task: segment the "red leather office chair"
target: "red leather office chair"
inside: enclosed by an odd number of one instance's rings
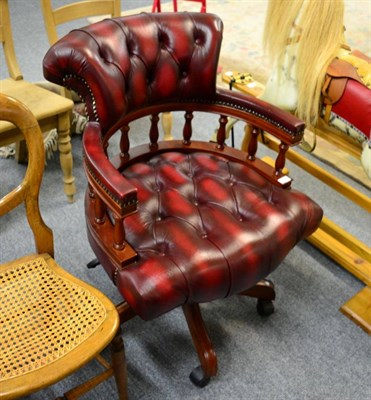
[[[152,12],[161,12],[161,0],[154,0],[153,3]],[[187,0],[185,1],[190,1],[197,2],[201,3],[201,8],[200,12],[206,12],[206,0]],[[178,11],[178,7],[177,0],[173,0],[173,4],[174,12],[176,12]]]
[[[71,32],[54,45],[44,57],[44,76],[49,80],[77,91],[85,101],[89,120],[83,135],[84,163],[89,184],[85,203],[88,238],[100,262],[125,299],[119,307],[122,322],[136,315],[147,321],[182,305],[201,364],[191,372],[191,381],[202,387],[217,370],[216,357],[201,316],[199,304],[237,294],[247,294],[258,298],[258,312],[268,314],[273,311],[274,287],[266,278],[281,262],[293,247],[317,228],[322,216],[322,209],[305,195],[290,188],[290,179],[281,172],[284,166],[286,150],[301,141],[305,125],[294,117],[258,99],[216,87],[216,73],[223,32],[222,21],[215,15],[203,13],[160,13],[136,15],[107,20]],[[226,121],[230,115],[252,125],[252,137],[247,154],[224,145]],[[220,123],[216,143],[198,141],[192,137],[192,118],[196,112],[218,114]],[[158,142],[158,113],[184,110],[184,126],[179,128],[182,139]],[[256,157],[257,137],[262,129],[276,136],[281,143],[274,169]],[[149,114],[151,118],[148,143],[130,149],[130,123]],[[117,131],[122,135],[116,157],[109,158],[107,149],[108,139]]]

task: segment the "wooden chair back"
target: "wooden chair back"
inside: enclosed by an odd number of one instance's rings
[[[7,0],[0,0],[0,41],[3,47],[5,59],[8,71],[10,77],[16,80],[22,80],[23,78],[16,56],[13,39],[12,32],[8,2]]]
[[[53,247],[53,235],[51,230],[45,224],[40,213],[39,204],[39,193],[45,162],[45,155],[42,136],[40,128],[35,118],[29,109],[17,100],[13,98],[0,93],[0,120],[5,120],[15,125],[22,133],[26,141],[29,151],[29,158],[26,172],[23,181],[15,188],[0,199],[0,215],[1,217],[24,202],[28,222],[33,232],[37,253],[47,253],[52,256],[54,252]]]
[[[57,26],[78,19],[101,15],[108,15],[111,17],[116,17],[120,16],[121,10],[121,0],[86,0],[74,2],[60,7],[53,7],[52,0],[40,0],[46,29],[50,45],[54,44],[58,39]]]
[[[14,45],[12,32],[11,19],[8,0],[0,0],[0,42],[2,43],[9,77],[0,81],[1,92],[10,96],[25,104],[37,120],[42,132],[48,133],[54,128],[57,130],[58,140],[65,193],[67,196],[68,201],[73,201],[73,197],[76,190],[72,173],[73,164],[69,133],[70,129],[70,112],[73,106],[73,102],[66,98],[43,88],[38,85],[28,82],[24,80],[17,60]],[[23,140],[23,136],[17,128],[12,124],[7,121],[0,121],[0,147],[7,146],[16,142],[15,157],[18,162],[26,162],[27,158],[27,150]],[[41,148],[44,149],[44,145],[41,141]]]

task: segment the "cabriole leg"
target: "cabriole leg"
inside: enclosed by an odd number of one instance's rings
[[[199,387],[203,387],[207,385],[210,380],[210,377],[215,376],[217,372],[217,358],[207,331],[200,310],[199,304],[183,304],[183,310],[192,338],[193,342],[197,352],[201,365],[195,368],[190,375],[191,382]]]

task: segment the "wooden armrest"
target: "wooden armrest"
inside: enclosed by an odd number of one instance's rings
[[[102,143],[100,125],[96,122],[89,122],[84,131],[83,141],[84,163],[89,182],[94,189],[96,193],[104,202],[107,206],[119,216],[124,216],[132,213],[136,211],[137,203],[137,189],[120,174],[109,161],[104,151]]]
[[[291,114],[269,103],[246,94],[218,88],[216,95],[216,100],[221,103],[246,113],[246,115],[243,119],[255,126],[267,131],[288,145],[291,146],[299,144],[303,137],[305,126],[304,122]],[[241,118],[241,114],[237,117]]]

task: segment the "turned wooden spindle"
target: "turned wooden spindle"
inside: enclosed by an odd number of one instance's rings
[[[192,135],[192,125],[193,113],[188,111],[187,111],[184,116],[185,120],[184,128],[183,129],[183,143],[186,144],[190,144],[190,140]]]
[[[159,133],[158,126],[159,118],[158,114],[152,114],[151,119],[151,123],[150,132],[149,137],[150,135],[150,147],[152,148],[156,148],[158,143]]]
[[[95,196],[94,206],[95,216],[95,222],[99,224],[103,224],[105,219],[105,205],[103,201],[97,196]]]
[[[282,142],[281,142],[279,146],[279,151],[276,159],[275,166],[275,174],[278,175],[283,169],[285,165],[286,157],[286,153],[289,147],[288,145]]]
[[[122,157],[127,157],[128,155],[130,144],[128,135],[130,128],[127,124],[120,129],[121,133],[120,142],[120,152]]]
[[[221,115],[219,119],[219,127],[217,133],[217,148],[219,149],[223,149],[226,136],[226,125],[228,121],[228,119],[226,116],[222,115]]]
[[[113,243],[114,248],[118,250],[122,250],[125,246],[125,234],[123,222],[123,217],[115,215],[114,216],[115,223],[114,226],[114,245]]]
[[[258,145],[258,136],[260,132],[261,131],[257,128],[253,127],[251,131],[251,137],[248,146],[248,151],[247,149],[248,155],[248,159],[252,161],[255,160],[255,156],[257,151]]]

